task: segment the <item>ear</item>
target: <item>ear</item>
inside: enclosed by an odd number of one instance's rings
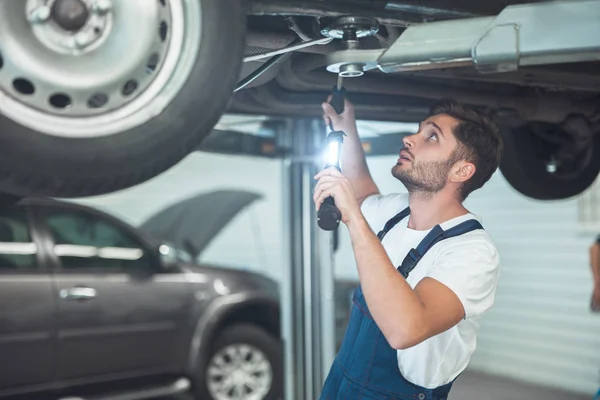
[[[463,161],[458,161],[452,169],[449,179],[452,182],[461,183],[466,181],[470,179],[474,175],[476,168],[474,164],[469,162]]]

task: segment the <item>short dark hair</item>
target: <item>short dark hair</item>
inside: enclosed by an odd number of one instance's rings
[[[475,174],[461,186],[459,193],[463,202],[472,191],[480,188],[488,181],[499,166],[503,146],[498,124],[494,120],[491,114],[471,108],[465,106],[454,99],[444,99],[431,106],[429,116],[444,114],[460,121],[453,131],[453,133],[459,143],[453,154],[453,161],[465,160],[474,164],[476,168]]]

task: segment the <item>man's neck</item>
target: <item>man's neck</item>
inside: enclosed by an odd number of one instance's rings
[[[449,220],[466,214],[468,211],[455,196],[448,196],[446,192],[434,193],[436,194],[411,193],[409,197],[409,205],[411,210],[408,227],[417,230],[428,230],[439,224]]]

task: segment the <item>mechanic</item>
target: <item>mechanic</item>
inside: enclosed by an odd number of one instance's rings
[[[370,174],[358,136],[353,104],[346,100],[344,110],[339,116],[327,102],[322,105],[326,124],[346,133],[342,157],[342,173],[332,167],[317,173],[314,200],[317,211],[325,198],[332,195],[350,235],[360,282],[354,293],[352,312],[342,345],[326,379],[320,398],[324,400],[381,399],[403,398],[437,400],[446,399],[457,376],[465,369],[476,346],[476,335],[481,317],[493,305],[499,276],[499,256],[495,245],[476,217],[462,205],[466,197],[487,182],[498,167],[502,144],[497,125],[485,114],[467,108],[452,100],[441,101],[431,109],[429,117],[420,123],[418,132],[403,139],[404,146],[391,172],[406,188],[408,193],[381,195]]]

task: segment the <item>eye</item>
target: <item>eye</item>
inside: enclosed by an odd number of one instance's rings
[[[433,140],[437,141],[438,140],[438,136],[436,132],[434,131],[432,131],[428,133],[428,140]]]

